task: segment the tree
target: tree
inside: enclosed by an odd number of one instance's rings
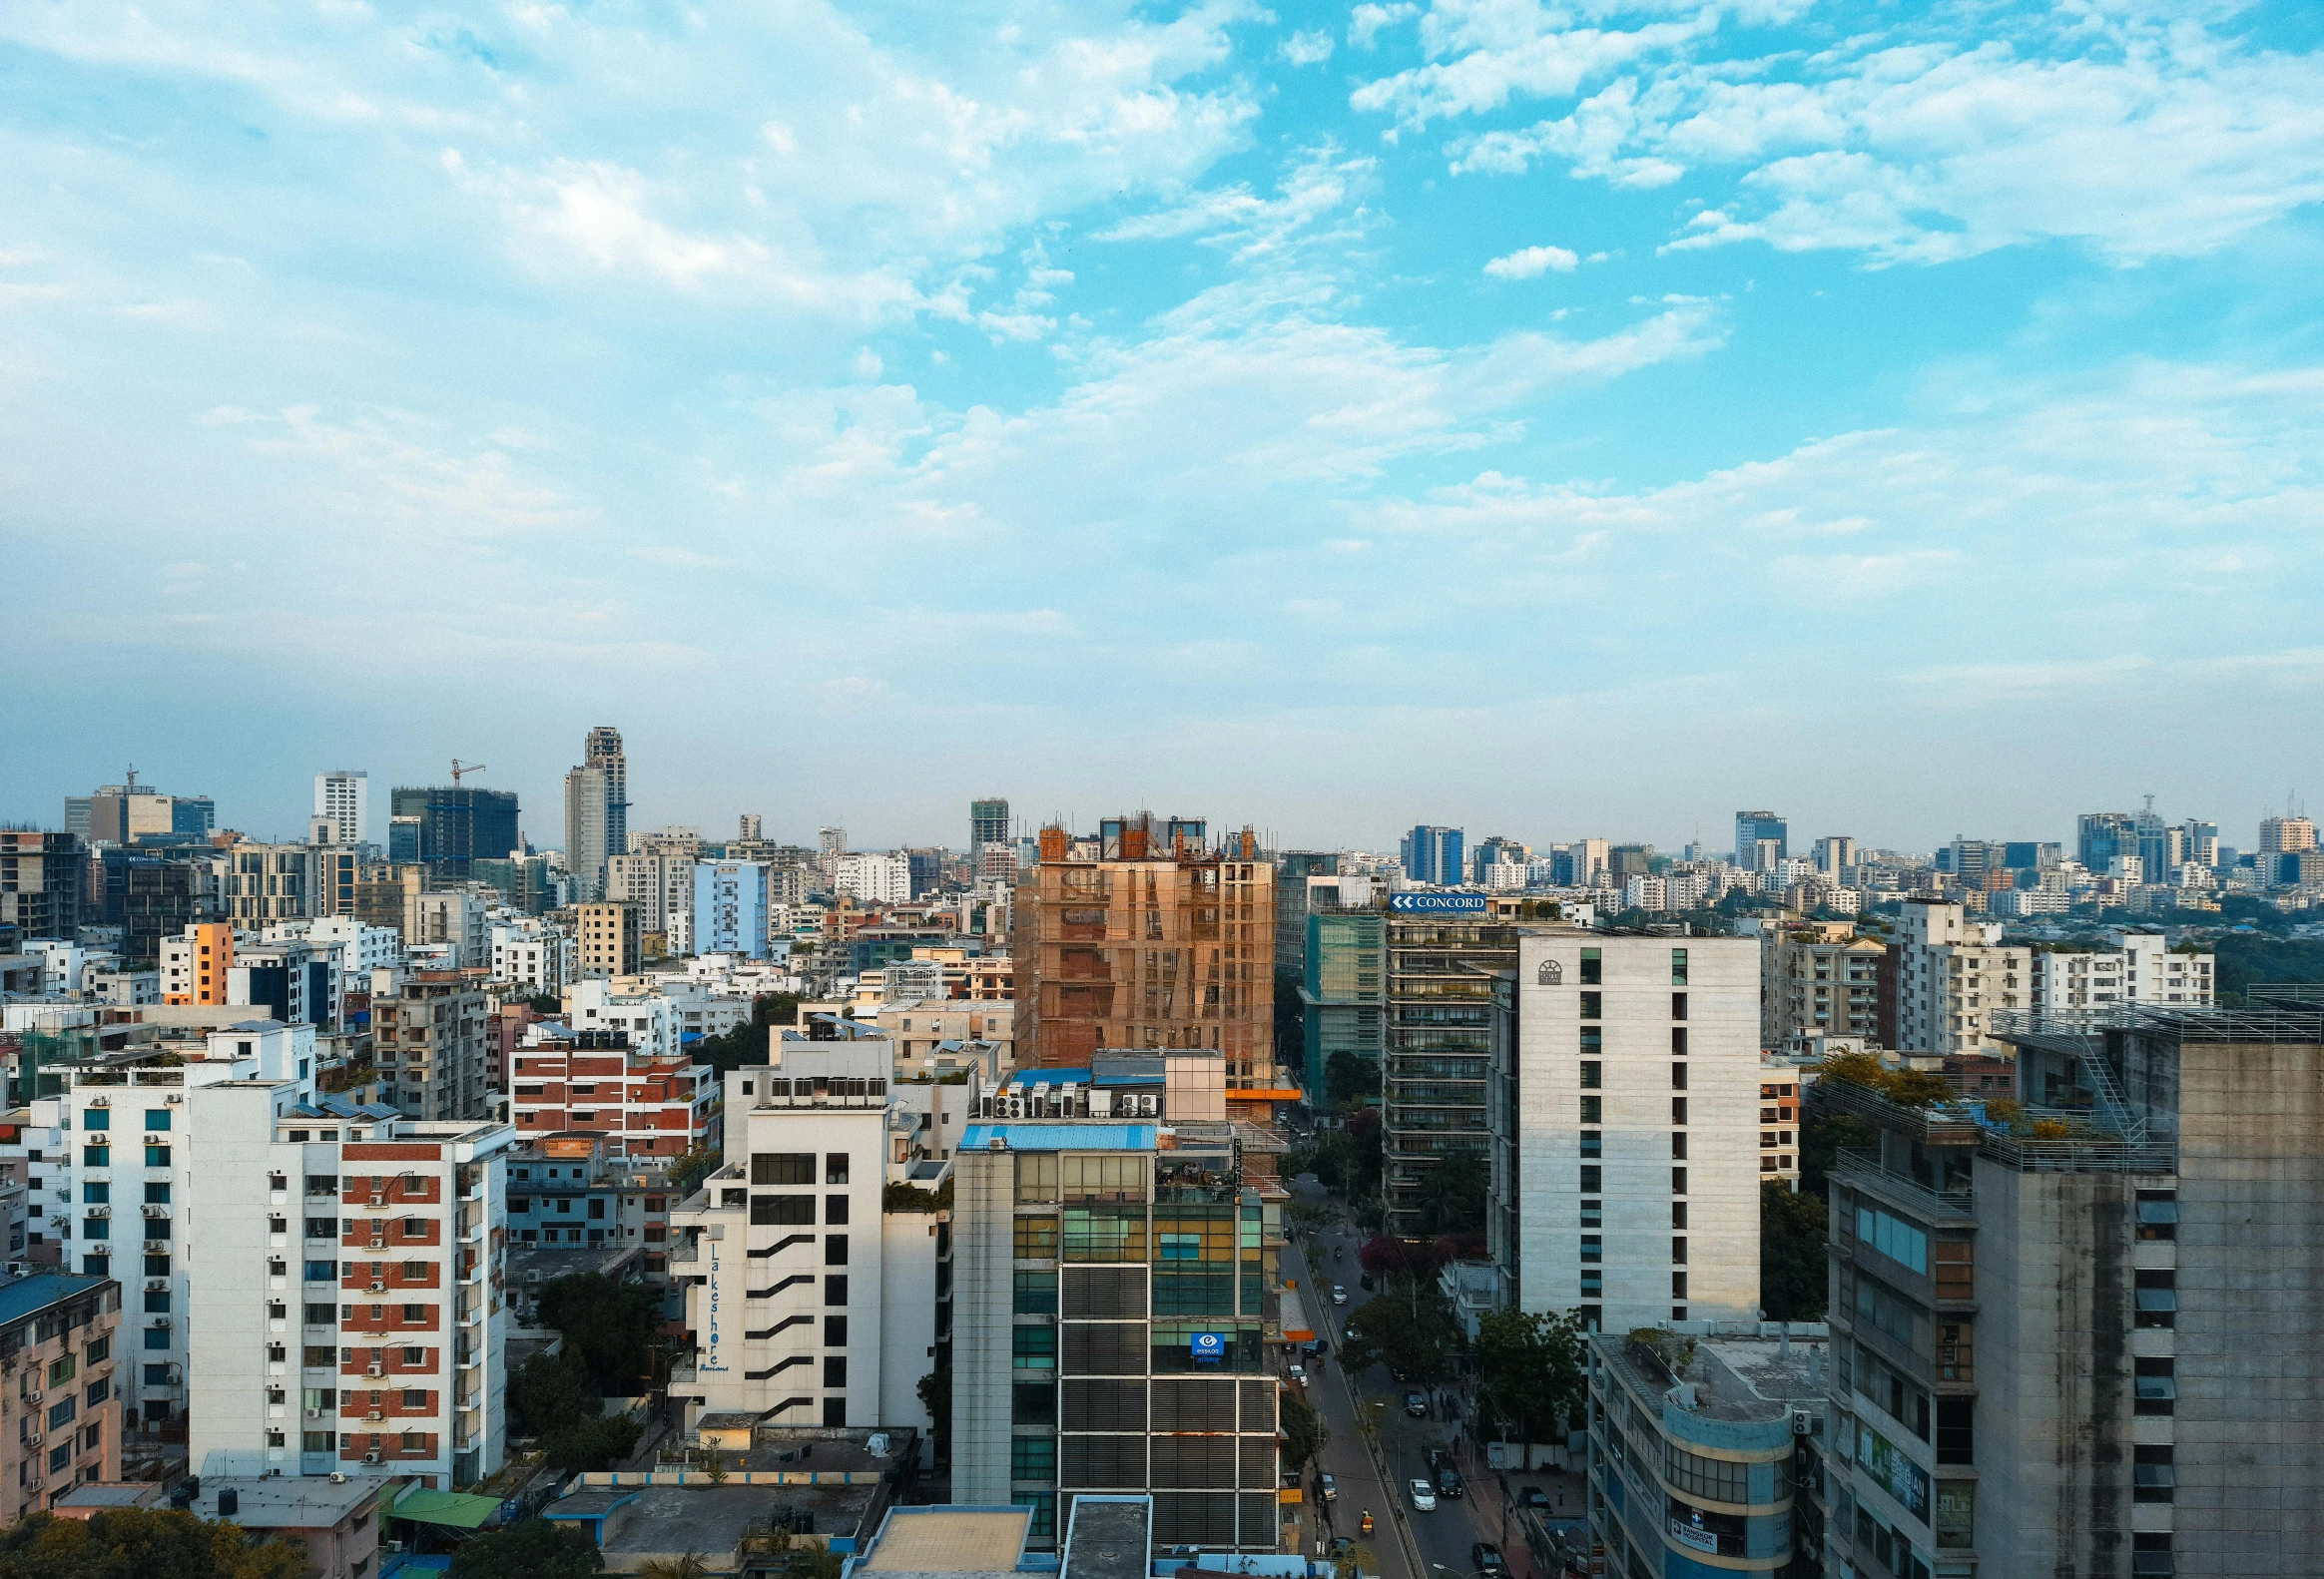
[[[602,1413],[602,1402],[586,1365],[570,1346],[559,1354],[534,1353],[510,1376],[507,1389],[510,1433],[521,1436],[537,1436],[577,1424]]]
[[[1421,1232],[1432,1235],[1460,1235],[1481,1233],[1485,1225],[1486,1198],[1490,1169],[1483,1152],[1465,1151],[1447,1154],[1424,1177],[1417,1195]]]
[[[1826,1058],[1821,1064],[1819,1079],[1840,1079],[1871,1089],[1895,1104],[1916,1108],[1926,1108],[1951,1102],[1958,1096],[1949,1082],[1939,1076],[1908,1069],[1891,1069],[1870,1053],[1847,1053]]]
[[[677,1199],[682,1200],[693,1193],[703,1180],[723,1163],[723,1155],[720,1149],[705,1142],[696,1144],[671,1159],[665,1172],[671,1189]]]
[[[1326,1101],[1333,1110],[1344,1109],[1379,1093],[1381,1089],[1380,1067],[1376,1062],[1350,1051],[1343,1050],[1333,1053],[1325,1062]]]
[[[947,1368],[940,1367],[923,1375],[915,1385],[915,1392],[931,1417],[934,1452],[937,1463],[948,1463],[949,1432],[951,1420],[950,1373]]]
[[[1384,1363],[1407,1379],[1427,1384],[1449,1377],[1464,1339],[1449,1301],[1435,1288],[1407,1282],[1396,1291],[1356,1308],[1345,1323],[1341,1362],[1358,1373],[1376,1363]]]
[[[549,1467],[564,1473],[608,1471],[632,1452],[642,1429],[638,1422],[625,1416],[603,1416],[577,1421],[552,1430],[541,1438],[541,1448]]]
[[[1421,1281],[1434,1278],[1445,1264],[1445,1248],[1442,1243],[1400,1239],[1383,1234],[1372,1237],[1359,1250],[1359,1263],[1365,1273],[1387,1280]]]
[[[580,1530],[566,1528],[534,1516],[505,1529],[485,1532],[468,1538],[453,1552],[446,1579],[586,1579],[603,1571],[603,1559],[591,1538]]]
[[[566,1348],[577,1353],[600,1396],[633,1396],[651,1385],[656,1337],[661,1321],[658,1296],[643,1284],[621,1284],[601,1274],[587,1273],[562,1277],[542,1286],[538,1298],[541,1320],[563,1333]]]
[[[1823,1191],[1791,1190],[1781,1181],[1766,1181],[1761,1188],[1761,1304],[1766,1319],[1781,1321],[1817,1321],[1825,1317],[1828,1281],[1828,1208]]]
[[[1584,1329],[1578,1316],[1503,1309],[1482,1314],[1475,1345],[1481,1396],[1495,1427],[1514,1440],[1526,1442],[1562,1442],[1566,1424],[1580,1404],[1584,1387]]]
[[[892,1182],[884,1185],[882,1191],[882,1211],[894,1213],[932,1213],[953,1207],[953,1180],[948,1175],[935,1191],[905,1182]]]
[[[1282,1453],[1282,1469],[1288,1475],[1297,1475],[1317,1455],[1330,1439],[1330,1431],[1320,1411],[1294,1392],[1286,1391],[1281,1406],[1281,1424],[1286,1438]]]
[[[184,1510],[114,1509],[99,1511],[86,1520],[57,1517],[44,1511],[28,1514],[0,1532],[0,1579],[302,1579],[308,1568],[303,1541],[271,1538],[253,1542],[250,1533],[228,1520],[209,1521]]]
[[[754,999],[751,1019],[730,1031],[702,1038],[695,1046],[692,1056],[696,1062],[711,1066],[721,1078],[732,1069],[768,1062],[773,1028],[797,1025],[801,996],[792,993],[761,994]]]
[[[707,1579],[709,1567],[701,1552],[690,1550],[679,1556],[649,1558],[635,1571],[644,1579]]]

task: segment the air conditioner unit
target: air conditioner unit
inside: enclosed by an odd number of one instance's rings
[[[169,1143],[169,1136],[161,1134],[146,1134],[142,1143],[149,1146],[165,1145]]]
[[[85,1210],[88,1217],[101,1219],[109,1218],[110,1214],[109,1206],[97,1205],[92,1205]]]
[[[167,1097],[166,1104],[172,1106],[183,1105],[184,1099],[183,1094],[172,1094]]]
[[[149,1204],[144,1207],[144,1215],[149,1218],[168,1218],[171,1214],[167,1208],[159,1205]]]
[[[362,1461],[367,1464],[376,1464],[383,1461],[383,1455],[379,1452],[375,1451],[365,1455]]]
[[[375,1409],[366,1413],[364,1418],[368,1422],[382,1422],[386,1417],[383,1411]]]
[[[374,1379],[382,1377],[386,1374],[385,1366],[378,1364],[372,1364],[366,1371],[367,1376]]]
[[[100,1095],[90,1099],[87,1106],[98,1108],[108,1108],[110,1103],[109,1097]]]
[[[43,1434],[37,1430],[29,1433],[22,1439],[26,1446],[40,1446],[43,1440]]]
[[[25,1395],[27,1403],[36,1405],[42,1402],[44,1394],[37,1388]]]
[[[383,1281],[374,1280],[369,1283],[367,1292],[377,1294],[385,1292],[387,1286]]]
[[[311,1407],[303,1410],[305,1418],[314,1419],[321,1418],[325,1411],[318,1407]]]
[[[1813,1411],[1803,1407],[1794,1407],[1791,1412],[1791,1427],[1794,1434],[1803,1436],[1812,1434],[1814,1423]]]

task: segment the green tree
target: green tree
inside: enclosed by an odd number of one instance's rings
[[[664,1556],[647,1559],[636,1571],[642,1579],[707,1579],[710,1569],[702,1553],[690,1550],[679,1556],[673,1557]]]
[[[1296,1475],[1313,1460],[1330,1439],[1330,1431],[1320,1411],[1295,1392],[1285,1391],[1281,1406],[1281,1425],[1286,1438],[1282,1453],[1282,1469],[1288,1475]]]
[[[931,1417],[934,1454],[938,1463],[948,1463],[949,1432],[951,1421],[951,1381],[949,1368],[940,1367],[923,1375],[915,1385],[915,1392]]]
[[[730,1031],[706,1037],[694,1045],[694,1061],[711,1066],[722,1079],[727,1072],[748,1065],[768,1063],[772,1031],[779,1026],[796,1026],[802,998],[794,993],[761,994],[754,999],[751,1019]]]
[[[565,1528],[536,1516],[502,1530],[489,1531],[468,1538],[453,1552],[446,1579],[586,1579],[603,1571],[603,1559],[591,1538],[580,1530]]]
[[[1766,1181],[1761,1188],[1761,1304],[1766,1319],[1782,1321],[1816,1321],[1825,1318],[1828,1270],[1828,1208],[1823,1191],[1791,1190],[1781,1181]]]
[[[550,1431],[541,1437],[541,1449],[550,1468],[566,1473],[606,1471],[627,1457],[634,1449],[642,1428],[638,1422],[624,1416],[603,1416],[572,1422]]]
[[[705,1178],[723,1163],[723,1155],[720,1149],[705,1142],[696,1144],[671,1159],[665,1171],[671,1189],[677,1199],[682,1200],[693,1193]]]
[[[601,1400],[585,1363],[575,1350],[568,1348],[557,1354],[534,1353],[510,1376],[508,1384],[509,1430],[519,1436],[536,1436],[573,1425],[601,1413]]]
[[[1407,1379],[1428,1385],[1450,1376],[1464,1339],[1449,1301],[1436,1288],[1415,1283],[1402,1283],[1394,1290],[1355,1309],[1345,1323],[1341,1362],[1356,1373],[1382,1362]]]
[[[1341,1050],[1330,1055],[1325,1064],[1326,1101],[1331,1109],[1342,1110],[1381,1093],[1380,1065],[1351,1051]]]
[[[308,1568],[303,1542],[275,1538],[257,1539],[229,1520],[209,1521],[182,1510],[114,1509],[97,1512],[88,1519],[58,1518],[44,1511],[27,1514],[0,1532],[0,1579],[302,1579]]]
[[[1943,1077],[1914,1070],[1890,1068],[1872,1053],[1846,1053],[1826,1058],[1820,1066],[1819,1079],[1840,1079],[1868,1088],[1896,1104],[1916,1108],[1925,1108],[1953,1101],[1958,1094]]]
[[[1468,1235],[1481,1233],[1485,1225],[1486,1198],[1490,1169],[1483,1152],[1465,1151],[1447,1154],[1425,1175],[1417,1195],[1420,1232],[1429,1235]]]
[[[566,1347],[578,1354],[599,1396],[633,1396],[647,1389],[653,1376],[656,1335],[661,1321],[658,1295],[643,1284],[622,1284],[600,1274],[587,1273],[565,1276],[542,1286],[538,1298],[541,1319],[562,1333]]]
[[[1508,1439],[1527,1442],[1562,1442],[1566,1424],[1579,1406],[1584,1388],[1585,1333],[1578,1316],[1503,1309],[1482,1314],[1475,1345],[1480,1392],[1492,1424]]]

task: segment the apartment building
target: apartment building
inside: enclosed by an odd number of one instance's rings
[[[306,844],[266,844],[246,840],[235,844],[218,859],[220,915],[246,929],[254,930],[276,921],[311,915],[316,880],[314,848]]]
[[[1760,1072],[1759,1142],[1761,1182],[1780,1181],[1795,1192],[1798,1188],[1803,1137],[1802,1088],[1814,1082],[1814,1065],[1806,1067],[1785,1058],[1763,1051]],[[1816,1056],[1841,1050],[1837,1044],[1824,1048],[1809,1048]]]
[[[1384,1065],[1387,1050],[1386,917],[1378,911],[1314,908],[1307,913],[1300,989],[1305,1037],[1302,1077],[1311,1104],[1322,1109],[1328,1092],[1326,1070],[1335,1054],[1347,1053],[1363,1061],[1377,1075]]]
[[[80,835],[17,828],[0,828],[0,929],[14,927],[22,939],[74,937],[83,919],[81,904],[88,854]]]
[[[408,1474],[436,1490],[471,1484],[497,1471],[503,1458],[505,1156],[516,1136],[506,1124],[410,1120],[391,1109],[305,1096],[293,1082],[227,1081],[189,1090],[190,1150],[202,1191],[189,1216],[190,1465],[207,1480],[214,1476]]]
[[[524,1140],[507,1154],[507,1231],[509,1244],[578,1247],[638,1245],[647,1280],[659,1284],[667,1281],[672,1199],[668,1177],[658,1160],[619,1154],[600,1136],[569,1134]]]
[[[1551,926],[1521,933],[1513,975],[1502,982],[1492,1042],[1491,1177],[1487,1213],[1487,1243],[1519,1310],[1574,1311],[1610,1332],[1687,1320],[1753,1321],[1758,1316],[1761,1052],[1758,1043],[1759,950],[1755,940],[1609,932]]]
[[[2307,1514],[2324,1439],[2314,1406],[2321,1363],[2307,1333],[2324,1287],[2324,1228],[2303,1203],[2323,1188],[2324,1018],[2311,1005],[2223,1010],[2124,1004],[2096,1028],[2007,1014],[1998,1030],[2015,1052],[2020,1121],[1997,1123],[1990,1107],[1900,1108],[1853,1082],[1825,1077],[1814,1100],[1873,1126],[1875,1148],[1842,1154],[1831,1176],[1834,1368],[1827,1538],[1835,1570],[1966,1576],[1975,1572],[2257,1575],[2324,1571],[2324,1533]]]
[[[2208,1006],[2213,1002],[2214,956],[2208,952],[2172,950],[2160,932],[2118,931],[2112,934],[2115,949],[2092,949],[2036,945],[2032,952],[2033,1009],[2055,1022],[2095,1026],[2105,1022],[2120,1004],[2135,1002],[2158,1005]]]
[[[608,857],[605,900],[615,902],[625,901],[637,905],[641,932],[666,934],[672,918],[684,916],[691,908],[694,870],[699,853],[699,839],[693,839],[671,851],[636,852]],[[644,840],[658,840],[664,835],[645,835]]]
[[[1822,1524],[1808,1489],[1820,1479],[1828,1328],[1819,1322],[1770,1336],[1687,1324],[1686,1328],[1592,1333],[1588,1341],[1588,1517],[1609,1575],[1696,1576],[1714,1573],[1822,1574]]]
[[[734,952],[758,960],[768,956],[770,935],[770,867],[764,862],[734,861],[702,861],[695,864],[689,938],[692,953]]]
[[[483,1115],[490,1069],[486,996],[474,978],[459,970],[404,971],[389,991],[373,991],[370,1006],[374,1062],[383,1082],[382,1097],[409,1118],[445,1122]]]
[[[118,1351],[122,1285],[107,1276],[38,1275],[0,1279],[0,1527],[55,1504],[79,1485],[120,1478],[121,1402],[117,1379],[127,1360]]]
[[[1099,837],[1078,856],[1062,827],[1042,830],[1039,861],[1019,881],[1014,908],[1018,1057],[1027,1064],[1080,1068],[1100,1048],[1149,1049],[1198,1046],[1222,1052],[1236,1084],[1273,1077],[1274,875],[1270,864],[1256,858],[1256,838],[1247,830],[1210,849],[1203,821],[1135,814],[1104,819]]]
[[[2029,947],[2003,945],[2001,923],[1969,921],[1959,901],[1915,897],[1903,903],[1900,941],[1890,945],[1895,981],[1894,1026],[1885,1044],[1902,1051],[1940,1055],[2001,1051],[2001,1044],[1990,1028],[1995,1010],[2020,1010],[2032,1006],[2033,964]]]
[[[1879,983],[1884,945],[1858,936],[1851,922],[1781,922],[1764,925],[1760,933],[1763,973],[1761,1038],[1767,1048],[1791,1048],[1815,1037],[1842,1036],[1875,1041],[1879,1033]]]
[[[1518,926],[1510,919],[1492,913],[1486,896],[1475,894],[1397,895],[1385,925],[1386,980],[1385,1067],[1385,1193],[1390,1233],[1420,1234],[1421,1188],[1427,1173],[1448,1155],[1487,1152],[1487,1079],[1497,978],[1517,965]]]
[[[1156,1543],[1218,1551],[1274,1552],[1280,1546],[1278,1382],[1270,1352],[1268,1205],[1242,1175],[1233,1125],[1092,1115],[972,1125],[955,1160],[951,1454],[955,1501],[1032,1508],[1031,1543],[1052,1546],[1082,1494],[1152,1494]]]
[[[748,1415],[774,1425],[838,1427],[930,1424],[917,1383],[935,1369],[941,1339],[939,1263],[949,1250],[949,1233],[933,1210],[885,1210],[884,1186],[907,1180],[891,1115],[885,1042],[791,1044],[779,1062],[732,1071],[727,1077],[724,1164],[671,1213],[672,1230],[685,1241],[671,1256],[671,1273],[683,1281],[695,1362],[673,1373],[669,1396],[685,1405],[689,1427],[705,1413]],[[912,1182],[940,1183],[942,1166],[928,1165]]]
[[[180,935],[160,938],[159,955],[163,1003],[173,1005],[225,1006],[230,1001],[228,995],[238,929],[226,922],[206,922],[187,925]]]
[[[367,982],[373,969],[395,966],[401,959],[401,933],[395,928],[366,924],[347,913],[277,922],[265,928],[261,935],[264,942],[307,941],[318,946],[336,946],[342,991],[348,983]]]
[[[560,926],[533,920],[519,923],[497,923],[491,929],[491,979],[528,990],[537,995],[557,996],[581,974],[579,941]]]
[[[601,1137],[612,1156],[670,1159],[696,1145],[720,1144],[721,1092],[712,1069],[675,1053],[660,1053],[634,1043],[628,1030],[574,1030],[558,1022],[546,1021],[530,1026],[511,1060],[511,1110],[517,1132],[528,1139],[573,1132]]]

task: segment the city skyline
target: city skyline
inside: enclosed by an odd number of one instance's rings
[[[2324,246],[2324,59],[2311,7],[1734,5],[1250,5],[742,9],[527,8],[433,31],[350,6],[325,18],[174,0],[133,29],[56,6],[0,14],[21,87],[1,112],[0,361],[14,442],[0,456],[0,534],[21,585],[9,737],[61,743],[0,773],[8,815],[115,779],[129,758],[294,829],[306,778],[354,762],[379,784],[432,782],[457,752],[546,817],[576,730],[623,718],[646,820],[854,821],[868,843],[956,836],[958,798],[1005,784],[1024,812],[1176,796],[1313,841],[1382,840],[1421,817],[1525,832],[1530,814],[1674,844],[1748,803],[1881,843],[2059,828],[2087,805],[2157,800],[2241,827],[2324,765],[2304,715],[2324,680],[2313,513],[2324,402],[2312,283]],[[191,709],[156,676],[231,675]],[[930,735],[962,789],[920,790]]]

